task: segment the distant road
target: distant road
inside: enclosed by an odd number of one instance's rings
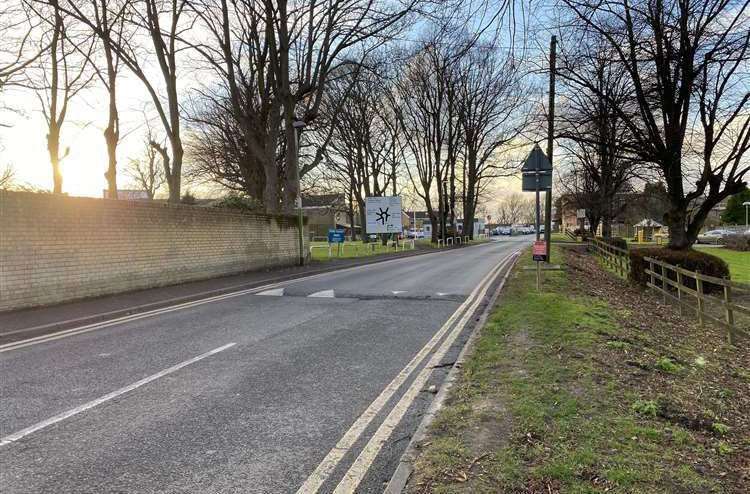
[[[475,246],[347,269],[282,283],[269,287],[163,309],[114,324],[98,324],[22,346],[0,348],[0,493],[125,492],[330,492],[335,491],[382,492],[433,394],[422,391],[431,384],[439,385],[446,368],[428,369],[432,362],[451,363],[470,329],[463,329],[491,280],[487,275],[513,252],[529,242],[527,238],[510,238]]]

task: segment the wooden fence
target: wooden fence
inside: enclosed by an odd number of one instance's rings
[[[591,245],[597,254],[599,254],[605,264],[622,276],[626,278],[629,276],[631,268],[629,254],[627,250],[619,248],[597,239],[591,239]]]
[[[748,336],[747,330],[750,326],[750,285],[742,284],[726,279],[718,278],[687,270],[649,257],[644,257],[649,266],[645,273],[650,277],[647,286],[661,293],[664,301],[670,300],[677,301],[681,316],[685,307],[695,311],[698,320],[702,325],[707,321],[713,322],[726,329],[729,342],[735,345],[738,336]],[[597,239],[592,239],[590,244],[596,254],[600,256],[605,265],[627,279],[631,270],[629,251],[608,244]],[[711,291],[720,292],[721,296],[707,294],[706,284],[714,285]]]
[[[650,257],[644,257],[649,266],[645,273],[650,277],[647,285],[661,293],[665,302],[670,299],[678,303],[680,314],[683,314],[683,306],[694,310],[701,325],[707,320],[718,324],[727,330],[728,341],[732,344],[736,344],[738,336],[748,336],[747,332],[736,319],[737,314],[744,320],[750,321],[750,308],[741,304],[735,299],[735,295],[742,295],[743,299],[750,299],[750,286],[742,284],[726,279],[718,278],[687,270],[678,266],[674,266]],[[721,297],[708,294],[706,288],[706,284],[714,285],[711,291],[717,291],[722,293]],[[687,282],[696,287],[688,287]]]

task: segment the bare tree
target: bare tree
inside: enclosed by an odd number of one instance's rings
[[[723,199],[741,190],[750,167],[746,157],[750,144],[750,76],[746,69],[749,61],[750,27],[750,3],[744,0],[657,0],[646,5],[625,0],[561,0],[573,15],[575,24],[569,30],[580,29],[582,43],[605,40],[616,62],[631,81],[638,111],[635,115],[607,95],[564,59],[559,74],[577,87],[586,88],[608,100],[633,135],[632,153],[644,162],[653,163],[667,186],[670,208],[664,219],[669,226],[670,248],[685,249],[693,244],[710,210]]]
[[[43,6],[34,12],[43,19],[50,19],[51,29],[47,43],[49,48],[39,60],[38,81],[34,85],[47,126],[47,148],[53,172],[53,193],[62,194],[63,177],[61,170],[61,163],[69,153],[69,146],[61,151],[61,132],[68,115],[69,104],[91,81],[93,77],[89,70],[89,60],[95,43],[78,35],[71,27],[73,19],[67,16],[59,7],[57,0],[52,0],[48,8]]]
[[[500,224],[510,225],[518,223],[525,218],[528,201],[529,200],[520,193],[516,192],[505,197],[500,200],[497,207],[497,222]]]
[[[184,152],[178,82],[178,54],[186,48],[182,41],[194,26],[191,20],[186,18],[186,11],[189,5],[188,0],[133,0],[125,3],[117,15],[126,18],[125,28],[134,30],[126,35],[116,37],[109,31],[76,0],[59,0],[64,11],[83,23],[101,39],[106,39],[113,54],[142,82],[150,97],[167,138],[167,145],[153,140],[152,144],[162,157],[165,179],[169,189],[169,202],[179,202]],[[150,45],[147,51],[140,45],[142,34]],[[144,54],[149,54],[156,60],[148,60]],[[114,18],[110,18],[109,26],[114,26]],[[156,70],[151,66],[150,61],[155,61]]]
[[[157,163],[157,150],[152,144],[154,138],[150,129],[144,142],[144,150],[142,156],[138,158],[130,158],[128,166],[127,173],[137,186],[146,192],[150,200],[154,199],[155,195],[165,182],[162,166]]]
[[[458,120],[463,136],[464,183],[463,206],[465,231],[473,237],[473,224],[478,201],[483,186],[493,178],[510,175],[516,172],[501,155],[503,151],[507,151],[528,126],[533,111],[530,105],[531,85],[524,79],[519,61],[507,53],[504,57],[495,46],[477,44],[469,50],[462,60],[458,82]]]
[[[11,187],[14,183],[15,179],[15,172],[12,166],[6,165],[0,172],[0,189],[7,189]]]
[[[125,21],[129,13],[129,5],[132,0],[87,0],[76,2],[78,15],[84,16],[97,27],[93,32],[94,36],[99,38],[101,52],[97,51],[96,56],[90,57],[89,61],[96,75],[108,92],[108,105],[107,124],[103,133],[106,145],[108,158],[105,176],[108,186],[108,197],[117,199],[117,149],[120,138],[120,121],[117,100],[117,82],[120,66],[120,56],[116,48],[123,45],[124,39],[127,34],[125,30]]]
[[[396,174],[403,157],[403,144],[398,135],[398,123],[388,104],[389,82],[381,76],[387,71],[381,63],[359,73],[349,73],[330,82],[330,87],[321,109],[321,119],[332,127],[330,138],[327,129],[321,129],[319,139],[325,142],[325,158],[323,162],[333,178],[352,194],[351,209],[356,204],[365,236],[365,198],[390,193],[397,195]]]
[[[4,2],[0,7],[0,95],[7,87],[23,83],[19,81],[19,76],[31,66],[45,52],[48,47],[38,36],[42,30],[46,30],[45,20],[41,19],[22,2]]]
[[[586,52],[586,56],[580,58],[576,72],[595,84],[596,92],[587,88],[571,87],[558,118],[558,139],[566,153],[566,170],[559,182],[576,209],[585,209],[593,235],[601,223],[603,237],[611,237],[611,221],[625,209],[626,201],[617,201],[618,195],[631,191],[631,183],[641,170],[641,164],[632,153],[632,134],[619,114],[628,110],[631,118],[636,118],[633,89],[630,80],[618,64],[612,62],[612,55],[606,44],[597,46],[589,44],[578,48]],[[619,113],[613,110],[613,104],[620,109]]]

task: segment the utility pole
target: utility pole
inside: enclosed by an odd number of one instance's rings
[[[552,35],[550,45],[550,69],[549,92],[548,126],[547,149],[547,155],[551,165],[553,162],[553,148],[554,128],[555,106],[555,83],[556,61],[556,47],[557,41],[556,36]],[[545,232],[544,236],[546,244],[547,263],[550,263],[551,226],[552,204],[552,192],[551,188],[545,191]]]
[[[296,204],[298,212],[298,230],[299,252],[299,265],[303,267],[305,262],[304,241],[304,233],[303,229],[304,225],[302,201],[301,191],[298,185],[298,196],[296,199]],[[294,157],[294,166],[296,170],[299,170],[299,156],[300,136],[302,129],[306,126],[305,121],[295,120],[292,125],[293,125],[295,141]]]

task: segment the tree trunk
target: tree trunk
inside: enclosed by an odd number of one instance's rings
[[[51,164],[53,171],[53,194],[62,194],[62,188],[63,178],[60,166],[59,143],[59,130],[53,125],[51,125],[47,137],[47,145]]]
[[[179,203],[181,199],[181,170],[184,152],[179,136],[175,136],[171,139],[173,156],[171,165],[171,169],[168,174],[167,179],[169,191],[169,203]]]
[[[355,224],[354,201],[353,194],[350,187],[349,193],[348,216],[349,216],[351,231],[351,240],[355,242],[357,237],[356,233]]]

